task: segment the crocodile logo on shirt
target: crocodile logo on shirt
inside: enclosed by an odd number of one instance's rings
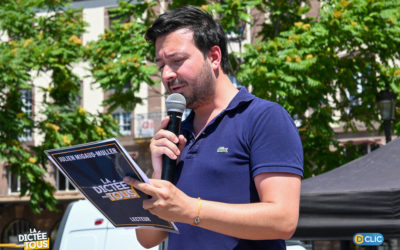
[[[228,153],[228,148],[221,146],[219,148],[218,146],[217,152],[220,153]]]

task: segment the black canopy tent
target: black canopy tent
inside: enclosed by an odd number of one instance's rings
[[[302,186],[299,223],[294,238],[305,240],[351,240],[355,233],[372,232],[381,233],[386,239],[395,238],[400,238],[400,137],[384,146],[368,154],[331,171],[303,181]]]

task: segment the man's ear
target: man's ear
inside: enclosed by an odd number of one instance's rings
[[[221,62],[221,60],[222,56],[220,47],[216,45],[212,46],[208,52],[208,58],[210,61],[210,63],[212,70],[216,70],[219,69]]]

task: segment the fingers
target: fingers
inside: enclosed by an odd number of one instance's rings
[[[123,181],[127,184],[144,193],[148,195],[153,196],[157,195],[157,188],[147,183],[142,182],[135,179],[131,177],[127,176],[126,175],[123,179]]]
[[[192,202],[195,199],[190,197],[185,194],[169,181],[162,180],[156,179],[150,179],[151,184],[147,183],[144,183],[130,177],[124,177],[124,182],[132,186],[136,189],[142,192],[152,196],[152,198],[148,199],[143,199],[143,208],[147,210],[151,213],[159,217],[168,221],[182,222],[187,223],[192,221],[192,216],[193,212],[188,213],[188,206],[193,207],[189,204],[193,203],[196,204],[193,209],[189,208],[190,211],[197,209],[197,205],[196,200]]]
[[[156,140],[162,139],[165,138],[176,144],[180,141],[179,140],[177,136],[172,132],[164,129],[160,129],[154,136],[153,139]]]
[[[170,131],[164,130],[167,126],[170,119],[171,118],[167,117],[162,120],[161,124],[161,128],[154,136],[151,141],[150,146],[151,152],[157,157],[159,157],[164,154],[168,156],[169,158],[173,159],[177,159],[177,157],[180,153],[181,151],[176,144],[180,143],[181,139],[173,133]]]
[[[151,210],[155,208],[154,200],[152,199],[146,199],[148,200],[144,200],[143,203],[143,208],[150,211],[151,212],[153,211]]]
[[[170,120],[170,118],[168,115],[167,117],[163,118],[161,122],[161,124],[159,130],[167,128],[167,126]]]
[[[152,186],[147,183],[144,183],[137,180],[128,176],[127,176],[123,178],[123,180],[126,184],[130,185],[136,189],[139,190],[144,193],[153,197],[157,197],[155,195],[156,193]],[[153,209],[155,200],[154,198],[150,198],[152,199],[147,199],[143,200],[143,208],[149,210],[151,213],[151,209]]]
[[[178,160],[179,157],[183,149],[186,144],[186,140],[183,135],[176,136],[175,134],[170,131],[166,130],[167,127],[170,120],[170,118],[166,116],[161,122],[160,130],[157,132],[151,140],[150,146],[151,156],[153,168],[153,173],[152,178],[161,178],[162,168],[162,155],[166,155],[168,157],[173,160]]]
[[[182,135],[179,135],[179,142],[178,147],[180,152],[182,152],[187,142],[186,138]]]
[[[151,179],[151,184],[143,182],[129,176],[125,176],[123,179],[124,182],[129,185],[141,191],[146,194],[153,196],[161,196],[165,198],[164,191],[165,193],[164,189],[166,189],[170,190],[173,186],[171,182],[163,180],[155,179]]]
[[[169,189],[170,189],[172,185],[170,182],[162,180],[153,179],[151,180],[153,185],[139,181],[131,177],[127,176],[126,175],[123,179],[123,180],[126,184],[130,185],[134,188],[148,195],[152,196],[152,198],[150,199],[144,199],[143,202],[143,208],[151,211],[153,208],[161,206],[159,205],[163,203],[163,198],[164,198],[169,195],[165,195],[166,190],[163,190],[167,187]]]
[[[150,148],[152,153],[158,156],[160,156],[164,154],[168,156],[171,159],[177,159],[177,156],[180,155],[180,151],[178,147],[175,144],[168,140],[164,138],[159,140],[151,142]]]

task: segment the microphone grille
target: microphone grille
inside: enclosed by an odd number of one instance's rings
[[[186,108],[186,101],[185,97],[181,94],[177,93],[172,93],[174,94],[169,95],[166,101],[166,107],[168,112],[176,112],[183,113],[185,108]]]

